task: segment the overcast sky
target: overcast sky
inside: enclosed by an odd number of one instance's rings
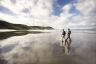
[[[3,20],[13,23],[30,25],[30,26],[34,25],[47,26],[51,26],[55,28],[63,28],[71,26],[76,26],[74,27],[79,26],[79,27],[82,26],[92,26],[96,25],[96,0],[0,0],[0,19]]]

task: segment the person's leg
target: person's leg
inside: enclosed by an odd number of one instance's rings
[[[63,42],[64,36],[62,36],[62,47],[63,45],[63,44],[64,40]]]
[[[65,35],[63,35],[62,38],[62,45],[65,41]]]
[[[69,38],[69,43],[71,44],[72,41],[70,37]]]
[[[68,40],[68,36],[65,40],[65,44],[66,44]]]

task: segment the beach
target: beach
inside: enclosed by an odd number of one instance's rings
[[[69,54],[65,54],[63,49],[61,45],[61,32],[63,31],[59,30],[53,30],[55,31],[40,33],[42,32],[33,34],[31,33],[26,34],[15,36],[17,35],[13,35],[4,39],[1,39],[0,41],[2,52],[2,54],[6,60],[7,60],[9,64],[96,64],[96,45],[95,47],[96,43],[96,34],[95,32],[85,31],[87,32],[81,31],[72,31],[71,38],[72,40],[71,45],[71,49]],[[5,34],[4,36],[6,36]]]

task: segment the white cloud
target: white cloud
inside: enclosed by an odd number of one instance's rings
[[[55,18],[56,19],[55,22],[57,23],[54,23],[56,28],[67,28],[71,26],[72,26],[80,28],[81,25],[81,27],[84,26],[91,26],[95,24],[96,24],[96,20],[95,22],[96,18],[95,20],[96,16],[91,15],[94,14],[93,10],[96,10],[95,6],[96,8],[96,6],[95,2],[96,4],[95,0],[89,0],[91,1],[87,0],[81,0],[83,1],[79,0],[78,1],[78,3],[70,4],[68,4],[64,6],[63,5],[62,12],[63,13],[59,14],[61,15]],[[73,4],[79,12],[80,11],[81,14],[79,14],[74,16],[74,14],[70,13],[69,12],[72,6]],[[70,18],[71,16],[71,20]]]
[[[78,2],[76,3],[72,3],[74,4],[70,3],[68,4],[63,6],[62,10],[61,8],[62,12],[61,11],[60,16],[56,16],[52,15],[53,9],[53,4],[56,3],[57,0],[16,0],[16,1],[15,5],[14,2],[13,4],[11,0],[2,0],[0,3],[1,3],[0,5],[1,5],[11,10],[15,15],[13,16],[9,16],[2,13],[0,13],[0,19],[2,19],[12,23],[17,23],[31,25],[40,25],[47,26],[47,25],[57,28],[62,28],[66,26],[76,26],[81,25],[79,26],[86,25],[92,25],[96,24],[95,20],[96,16],[92,17],[94,13],[93,12],[95,9],[96,11],[96,1],[94,0],[78,0]],[[80,11],[81,14],[75,15],[74,17],[74,14],[70,13],[69,12],[72,6],[73,4],[79,12]],[[28,12],[22,12],[25,8],[27,11]],[[71,20],[70,18],[71,16]]]
[[[10,17],[11,16],[5,15],[3,17],[1,16],[2,19],[6,19],[8,20],[7,21],[15,23],[19,23],[25,22],[23,24],[25,23],[26,24],[27,23],[29,25],[45,25],[49,24],[48,21],[49,18],[52,12],[52,8],[54,1],[52,0],[16,0],[16,4],[14,4],[10,1],[12,0],[3,0],[2,2],[1,0],[1,5],[5,6],[6,7],[16,14],[15,16],[11,17],[11,18],[12,19],[7,19],[10,18]],[[23,8],[24,10],[26,8],[30,10],[29,13],[26,13],[22,12]],[[27,20],[25,19],[29,18],[28,19],[30,18],[30,21]],[[7,18],[3,18],[4,17],[5,17]],[[23,21],[25,21],[26,20],[26,22]]]
[[[76,8],[81,12],[84,14],[88,14],[92,12],[92,11],[96,6],[96,0],[78,0],[78,3],[75,4]]]
[[[53,23],[55,28],[64,28],[70,21],[68,18],[73,15],[70,13],[69,12],[69,11],[71,7],[71,5],[69,4],[62,7],[64,8],[60,9],[63,11],[60,13],[60,16],[53,16],[50,18],[55,20],[53,20],[54,22]]]
[[[81,15],[78,14],[78,15],[72,17],[71,21],[73,21],[66,26],[76,26],[74,27],[83,26],[88,26],[89,25],[90,26],[96,24],[96,20],[95,22],[96,18],[95,20],[96,16],[96,15],[92,15],[96,13],[96,12],[92,12],[95,10],[96,10],[96,0],[78,0],[78,3],[73,4],[77,7],[75,8],[81,12]]]

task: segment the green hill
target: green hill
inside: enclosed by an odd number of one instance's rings
[[[35,29],[33,30],[38,29],[44,30],[42,29],[49,29],[47,30],[52,29],[53,29],[53,28],[49,26],[45,27],[41,26],[29,26],[21,24],[14,24],[6,22],[7,21],[0,20],[0,29],[9,29],[20,30],[24,30]]]

